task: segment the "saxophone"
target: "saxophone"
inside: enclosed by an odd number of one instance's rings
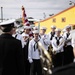
[[[38,49],[40,53],[40,50],[42,50],[42,54],[40,54],[41,61],[43,70],[45,73],[45,75],[53,74],[52,73],[52,69],[51,71],[52,65],[52,59],[48,52],[42,45],[40,41],[39,40],[38,45],[39,49]],[[45,62],[45,66],[44,64]]]

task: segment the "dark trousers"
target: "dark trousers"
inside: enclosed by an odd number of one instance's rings
[[[73,62],[74,57],[73,52],[73,47],[70,45],[66,47],[64,47],[64,65],[67,65]]]
[[[33,75],[42,75],[42,68],[40,59],[36,60],[37,59],[33,59]]]
[[[52,56],[52,60],[53,62],[54,68],[61,67],[63,64],[63,52],[59,52],[61,53],[58,53]]]
[[[30,75],[30,64],[28,60],[26,60],[25,63],[25,73],[26,75]]]

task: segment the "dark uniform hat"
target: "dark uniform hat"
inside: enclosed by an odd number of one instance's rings
[[[3,32],[10,32],[11,30],[15,25],[15,19],[11,19],[13,20],[8,20],[0,23],[1,29]]]

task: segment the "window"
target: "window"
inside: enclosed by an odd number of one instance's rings
[[[66,22],[66,18],[62,18],[62,22]]]
[[[53,18],[53,22],[56,22],[56,18]]]
[[[75,29],[75,25],[73,25],[72,28]]]

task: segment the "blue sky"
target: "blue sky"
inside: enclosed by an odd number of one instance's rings
[[[49,18],[49,14],[55,14],[69,7],[70,7],[69,2],[69,0],[0,0],[0,7],[3,7],[3,16],[5,19],[10,18],[8,19],[13,18],[20,18],[22,14],[21,7],[23,5],[25,7],[27,16],[30,17],[32,17],[38,19],[44,19],[44,14],[42,13],[45,13],[47,19],[48,16]],[[75,0],[70,0],[74,2],[75,2]],[[1,11],[0,13],[1,14]],[[0,16],[1,18],[1,15]]]

